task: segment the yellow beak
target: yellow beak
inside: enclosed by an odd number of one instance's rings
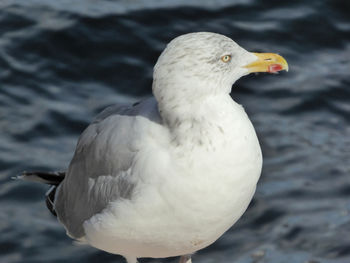
[[[271,53],[252,53],[259,58],[255,61],[245,66],[244,67],[248,69],[250,73],[255,72],[264,72],[275,73],[279,71],[284,70],[288,71],[288,64],[285,59],[281,56],[277,54]]]

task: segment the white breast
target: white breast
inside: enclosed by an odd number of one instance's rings
[[[132,200],[119,200],[113,203],[102,212],[84,223],[86,238],[90,244],[100,249],[113,253],[125,255],[135,255],[139,257],[165,257],[181,255],[191,253],[209,245],[218,238],[239,219],[246,209],[255,191],[257,181],[260,175],[262,163],[261,150],[253,127],[241,106],[231,101],[226,106],[221,104],[219,113],[221,117],[204,129],[205,133],[198,137],[198,128],[193,134],[188,131],[186,135],[189,141],[184,141],[180,144],[170,143],[167,148],[163,143],[155,143],[143,148],[138,154],[138,161],[134,168],[134,173],[139,173],[139,181],[136,197]]]

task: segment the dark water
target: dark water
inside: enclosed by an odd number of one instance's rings
[[[346,0],[284,1],[243,0],[239,1],[155,1],[137,0],[119,1],[45,0],[11,1],[1,0],[0,5],[0,252],[0,262],[123,262],[120,257],[101,252],[89,247],[74,246],[61,227],[45,208],[43,196],[47,188],[41,185],[9,180],[24,170],[65,170],[70,160],[78,136],[95,115],[106,106],[118,102],[132,102],[151,94],[152,67],[167,42],[180,34],[196,31],[211,31],[228,35],[248,50],[280,53],[287,58],[291,71],[277,76],[267,75],[248,76],[236,83],[232,96],[245,107],[255,125],[264,153],[264,169],[254,200],[243,218],[217,242],[194,256],[194,263],[226,262],[249,263],[350,262],[350,45],[350,2]]]

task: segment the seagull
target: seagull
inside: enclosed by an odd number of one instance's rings
[[[64,227],[69,237],[110,253],[122,255],[128,263],[136,263],[138,258],[148,257],[157,258],[180,256],[180,263],[191,263],[191,254],[212,244],[240,218],[247,208],[254,194],[262,166],[262,154],[255,130],[243,108],[230,97],[232,85],[241,77],[253,72],[263,72],[276,73],[282,70],[288,71],[288,64],[282,56],[271,53],[252,53],[245,50],[227,36],[208,32],[197,32],[179,36],[170,42],[160,56],[154,68],[152,89],[154,96],[132,105],[115,105],[107,108],[86,128],[79,138],[74,155],[66,172],[24,172],[20,177],[26,180],[43,182],[52,185],[46,196],[46,202],[49,209]]]

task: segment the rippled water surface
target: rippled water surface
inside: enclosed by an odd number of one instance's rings
[[[118,1],[46,0],[10,1],[2,0],[0,4],[0,247],[0,262],[123,262],[121,257],[108,254],[89,247],[75,246],[46,208],[43,199],[47,186],[10,180],[23,170],[64,170],[70,161],[78,136],[95,115],[105,107],[116,102],[132,102],[151,95],[152,67],[167,42],[180,34],[196,31],[210,31],[226,34],[248,50],[280,53],[289,61],[290,72],[277,75],[255,75],[242,78],[235,85],[231,96],[244,106],[255,126],[263,148],[264,160],[263,172],[254,200],[241,220],[213,245],[197,253],[193,260],[198,263],[225,262],[249,263],[350,262],[350,79],[350,2],[345,0],[312,1],[263,1],[257,0],[219,1],[162,1],[130,0]]]

